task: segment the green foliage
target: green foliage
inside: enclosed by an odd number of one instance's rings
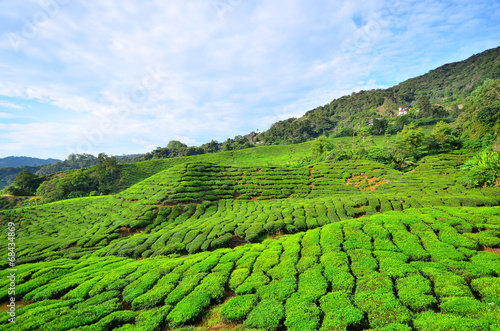
[[[456,131],[469,138],[476,139],[482,138],[486,136],[495,137],[500,133],[500,120],[499,116],[500,104],[500,79],[494,79],[486,80],[483,85],[473,91],[471,95],[468,99],[465,105],[466,111],[461,114],[453,125]]]
[[[190,321],[199,316],[210,303],[211,298],[209,294],[201,291],[194,291],[183,298],[172,310],[167,316],[167,320],[170,326],[175,327],[186,323]]]
[[[432,108],[432,106],[428,97],[424,95],[420,97],[419,97],[416,105],[419,110],[422,117],[428,117],[432,115],[433,115]]]
[[[406,150],[408,154],[408,156],[415,152],[417,148],[421,146],[424,140],[424,134],[421,128],[417,128],[412,124],[404,127],[403,131],[398,135],[398,143],[403,146],[401,147]]]
[[[471,285],[474,290],[480,293],[483,300],[488,303],[492,302],[498,306],[500,306],[500,279],[492,277],[486,277],[484,278],[480,278],[472,280]]]
[[[380,120],[375,118],[374,120],[373,118],[373,124],[371,128],[371,130],[372,134],[377,135],[381,135],[385,133],[388,126],[388,124],[387,120],[383,118]]]
[[[416,311],[420,311],[424,310],[428,308],[432,305],[438,303],[435,297],[430,294],[432,290],[430,281],[424,277],[419,274],[415,274],[407,277],[398,279],[397,282],[397,287],[399,299],[404,305],[408,306],[411,310]]]
[[[47,175],[60,172],[89,167],[96,165],[98,162],[97,157],[89,154],[70,154],[66,160],[52,164],[42,166],[40,170],[37,171],[37,175]]]
[[[463,168],[468,170],[465,181],[467,185],[472,187],[485,186],[493,186],[498,185],[498,179],[500,176],[500,152],[489,151],[485,150],[468,161],[464,164]]]
[[[240,322],[245,319],[249,312],[253,310],[257,303],[258,299],[257,295],[251,294],[245,295],[237,296],[231,299],[225,304],[221,310],[221,314],[226,322]]]
[[[36,175],[31,173],[26,170],[22,170],[21,172],[17,174],[15,180],[14,178],[14,183],[13,187],[8,188],[7,191],[13,195],[34,195],[34,194],[41,183],[43,179]]]
[[[457,316],[453,314],[440,314],[430,311],[426,311],[417,316],[414,322],[415,327],[419,330],[426,331],[441,331],[454,330],[459,331],[482,330],[489,330],[489,322],[479,319]]]
[[[270,330],[275,330],[279,327],[281,319],[285,316],[284,308],[282,304],[278,301],[271,299],[262,301],[258,304],[256,308],[251,311],[244,323],[244,327],[252,328]]]
[[[343,137],[352,136],[354,126],[365,126],[368,119],[377,117],[374,110],[378,108],[384,117],[392,116],[397,105],[416,106],[420,111],[417,116],[421,117],[438,116],[445,117],[450,114],[441,105],[454,109],[473,92],[484,82],[490,79],[498,79],[500,76],[498,72],[498,61],[500,49],[497,47],[460,62],[444,65],[424,75],[408,80],[390,88],[383,90],[379,89],[367,91],[362,91],[336,99],[322,106],[317,107],[309,111],[301,118],[292,118],[274,123],[269,130],[263,132],[260,138],[267,144],[278,144],[303,142],[331,132],[335,137]],[[476,93],[478,97],[490,98],[492,94]],[[392,124],[387,130],[392,130]],[[391,133],[397,133],[397,128]],[[467,121],[461,121],[462,125]]]
[[[462,323],[468,327],[487,328],[495,323],[496,314],[492,309],[499,299],[498,280],[500,257],[494,253],[478,251],[479,245],[470,243],[477,239],[462,237],[477,228],[480,233],[497,229],[500,221],[498,207],[440,207],[405,210],[327,224],[318,229],[234,248],[174,257],[151,257],[136,261],[128,258],[88,256],[80,259],[62,259],[44,262],[20,264],[17,268],[20,284],[16,289],[23,298],[34,302],[19,310],[19,321],[35,329],[45,325],[57,330],[76,328],[90,329],[129,329],[134,325],[138,328],[151,329],[167,326],[173,328],[191,324],[200,320],[213,305],[228,297],[234,296],[220,306],[221,318],[230,323],[242,323],[244,327],[271,330],[283,327],[299,330],[342,330],[356,328],[383,330],[407,330],[410,322],[420,329],[446,329]],[[0,300],[7,300],[8,270],[0,271]],[[453,243],[467,255],[451,261],[455,253],[446,254]],[[306,269],[297,270],[295,266],[303,256],[309,256]],[[439,305],[444,319],[439,319],[432,313]],[[428,255],[416,251],[411,243],[418,244]],[[442,243],[441,253],[435,253],[434,243]],[[481,298],[476,300],[467,283],[470,278],[473,292]],[[130,302],[132,310],[121,310]],[[63,295],[64,300],[50,300]],[[237,296],[230,292],[235,287]]]
[[[92,195],[99,195],[108,194],[116,191],[116,185],[120,177],[120,172],[121,166],[116,163],[116,159],[112,157],[104,159],[103,163],[97,165],[92,168],[75,170],[60,178],[58,177],[43,182],[37,189],[37,195],[42,197],[45,202],[50,202],[63,199],[80,197]]]
[[[16,223],[18,285],[15,293],[28,304],[17,311],[19,321],[33,329],[48,327],[58,330],[75,329],[149,330],[180,327],[184,329],[212,326],[225,321],[238,328],[313,330],[373,329],[377,330],[450,329],[463,322],[467,327],[494,328],[498,295],[499,256],[486,250],[500,244],[500,199],[496,188],[477,189],[464,187],[458,179],[466,173],[460,167],[470,155],[457,153],[426,156],[416,161],[411,172],[403,173],[376,161],[367,160],[355,149],[350,160],[317,162],[331,153],[300,159],[299,155],[311,155],[313,143],[291,146],[256,147],[253,151],[224,152],[198,157],[157,160],[121,166],[123,190],[113,196],[79,198],[0,212],[0,224]],[[8,302],[8,273],[5,260],[0,275],[0,305]],[[391,137],[369,138],[379,145],[380,157],[392,153]],[[96,170],[111,171],[116,164],[100,154]],[[351,147],[352,137],[335,139],[323,138],[318,141]],[[446,136],[449,129],[440,123],[434,137]],[[5,318],[0,318],[0,329],[8,324]],[[8,257],[8,249],[4,245],[0,253]],[[441,309],[442,320],[432,314]],[[4,225],[2,235],[6,238],[8,227]],[[432,128],[421,128],[428,133]]]
[[[349,294],[341,291],[339,292],[331,292],[320,298],[320,305],[324,315],[323,323],[321,330],[345,330],[349,327],[355,327],[362,324],[363,316],[363,312],[352,304]]]
[[[297,331],[302,330],[318,330],[319,326],[320,310],[313,301],[303,295],[305,293],[294,293],[286,302],[285,308],[286,314],[285,326],[287,326],[288,330],[293,330]]]

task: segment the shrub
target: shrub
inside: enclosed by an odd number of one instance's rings
[[[193,320],[199,316],[203,312],[205,308],[209,306],[211,298],[209,294],[199,291],[194,291],[183,298],[172,310],[167,317],[168,322],[171,327],[175,327]]]
[[[372,255],[371,251],[363,249],[358,249],[349,251],[348,252],[351,259],[351,269],[354,275],[357,277],[368,274],[377,270],[378,266],[376,259]]]
[[[284,301],[297,290],[297,283],[295,277],[291,276],[280,280],[274,280],[268,284],[259,288],[257,291],[257,293],[262,300],[271,299],[275,299],[279,301]]]
[[[431,285],[430,281],[419,274],[415,274],[404,278],[397,279],[396,283],[399,299],[402,303],[414,311],[420,311],[424,310],[428,308],[433,304],[438,303],[435,297],[431,295]]]
[[[485,186],[492,186],[496,185],[496,182],[500,176],[500,153],[498,152],[488,151],[486,150],[481,153],[465,163],[463,167],[464,169],[469,170],[465,179],[465,184],[472,187]]]
[[[320,310],[313,301],[299,293],[294,293],[286,302],[285,308],[286,312],[286,319],[284,324],[287,326],[288,330],[304,331],[309,330],[318,330],[319,326]]]
[[[414,326],[420,331],[440,331],[455,330],[459,331],[482,330],[489,330],[489,323],[485,320],[463,317],[450,314],[436,313],[432,311],[427,311],[418,315],[414,320]]]
[[[221,310],[221,314],[223,318],[226,323],[237,322],[242,322],[253,309],[257,305],[258,299],[257,295],[253,294],[246,295],[237,296],[231,299],[223,306]]]
[[[358,278],[358,286],[355,295],[355,303],[359,308],[368,313],[369,322],[372,328],[381,327],[391,323],[406,323],[410,320],[411,316],[410,312],[403,306],[399,302],[395,297],[393,293],[393,285],[390,279],[380,274],[374,272]]]
[[[466,317],[470,317],[474,316],[479,317],[484,313],[488,312],[491,307],[487,304],[468,297],[452,297],[447,299],[445,302],[441,303],[440,307],[444,313],[451,313],[462,316]]]
[[[256,308],[251,311],[244,323],[244,326],[248,328],[252,328],[268,330],[276,330],[280,326],[280,322],[285,315],[283,306],[280,301],[275,300],[271,299],[269,300],[264,300],[259,303]]]
[[[322,274],[322,265],[317,265],[305,271],[305,272],[299,275],[298,292],[301,296],[301,297],[310,301],[316,301],[320,297],[326,293],[328,285],[325,279]]]
[[[222,248],[223,247],[227,247],[231,244],[233,237],[234,236],[230,233],[225,233],[225,234],[213,240],[210,245],[212,249]]]
[[[331,292],[320,298],[320,307],[324,314],[323,324],[321,330],[344,330],[350,327],[355,327],[359,325],[363,319],[363,312],[352,304],[348,293],[341,291]]]
[[[500,278],[488,277],[480,278],[472,280],[471,285],[472,289],[473,289],[479,293],[484,301],[488,303],[492,302],[500,307]]]
[[[253,293],[261,287],[265,285],[269,282],[269,278],[263,273],[261,272],[254,272],[235,290],[236,294],[248,294]]]

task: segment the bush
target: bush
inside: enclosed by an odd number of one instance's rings
[[[490,330],[488,321],[458,316],[451,314],[436,313],[431,311],[427,311],[418,315],[414,321],[414,325],[418,331],[444,331],[453,330],[460,331],[483,330]]]
[[[210,245],[212,249],[222,248],[223,247],[227,247],[231,244],[233,237],[234,236],[230,233],[225,233],[225,234],[213,240]]]
[[[419,274],[415,274],[404,278],[397,279],[396,283],[399,299],[402,303],[414,311],[420,311],[424,310],[428,308],[432,305],[438,303],[435,297],[431,295],[432,291],[430,281]]]
[[[464,169],[468,170],[465,180],[465,184],[471,187],[494,186],[498,185],[498,179],[500,176],[500,153],[486,150],[465,163],[463,167]]]
[[[256,305],[258,301],[257,295],[253,294],[246,295],[237,296],[231,299],[223,306],[221,310],[221,314],[223,318],[226,323],[236,322],[240,322],[244,320],[249,313],[253,310]]]
[[[358,326],[363,319],[363,312],[354,306],[351,301],[348,293],[340,291],[335,292],[331,292],[320,298],[320,307],[324,314],[323,324],[321,330],[344,330],[350,327],[350,328]]]
[[[289,330],[301,331],[314,330],[318,330],[319,326],[320,310],[313,301],[299,293],[294,293],[286,302],[285,309],[286,307],[286,317],[285,324]]]
[[[271,300],[264,300],[259,303],[256,308],[251,311],[244,323],[244,326],[248,328],[252,328],[268,330],[276,330],[280,325],[280,321],[285,317],[285,313],[283,305],[277,300],[269,299]]]
[[[265,286],[260,287],[257,291],[257,293],[262,300],[271,299],[275,299],[279,301],[283,301],[285,300],[296,291],[297,287],[297,283],[295,277],[293,276],[279,280],[273,280],[272,282]]]
[[[471,287],[480,294],[483,300],[488,303],[492,302],[500,307],[500,278],[488,277],[480,278],[472,280]]]
[[[182,299],[167,316],[167,321],[171,327],[176,327],[187,322],[192,321],[199,316],[203,312],[205,308],[209,306],[211,298],[209,294],[199,291],[194,291]]]

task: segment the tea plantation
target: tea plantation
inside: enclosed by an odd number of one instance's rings
[[[0,330],[387,330],[500,330],[500,206],[500,190],[494,188],[466,189],[461,179],[465,173],[460,167],[470,156],[457,154],[444,154],[426,157],[410,172],[399,172],[381,163],[366,160],[328,161],[302,166],[293,165],[308,144],[240,151],[128,164],[124,167],[120,184],[124,189],[115,195],[79,198],[0,212],[2,227],[0,253],[7,258],[7,224],[14,223],[16,228],[16,324],[9,323],[7,311],[9,280],[8,261],[3,257],[0,275]]]

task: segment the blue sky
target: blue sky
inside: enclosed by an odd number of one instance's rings
[[[265,130],[274,122],[291,117],[299,117],[307,111],[353,91],[388,87],[447,63],[463,60],[472,55],[500,45],[500,1],[372,1],[247,0],[93,1],[46,0],[34,1],[0,0],[0,158],[8,155],[65,158],[71,153],[106,153],[116,155],[147,152],[174,139],[190,145],[199,145],[212,139],[223,141],[227,138],[257,130]]]

